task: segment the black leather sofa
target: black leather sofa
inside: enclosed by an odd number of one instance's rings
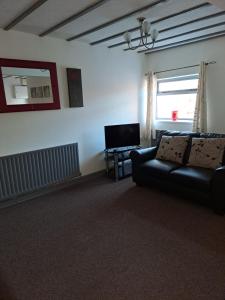
[[[132,161],[132,173],[133,181],[138,185],[153,186],[157,186],[161,189],[171,190],[192,200],[194,199],[200,202],[208,205],[213,208],[216,213],[224,215],[225,209],[225,154],[223,160],[222,167],[215,170],[198,167],[189,167],[185,165],[187,163],[191,147],[191,139],[184,155],[183,165],[174,162],[159,160],[155,158],[162,135],[175,136],[179,136],[201,137],[214,138],[221,137],[225,138],[225,134],[214,134],[210,133],[204,134],[188,132],[166,131],[160,131],[155,147],[147,148],[148,149],[135,150],[130,153],[130,157]]]

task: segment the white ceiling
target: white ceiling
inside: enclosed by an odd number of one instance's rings
[[[49,34],[49,36],[62,39],[66,39],[119,17],[156,1],[154,0],[110,0],[96,9],[68,24]],[[38,8],[12,28],[14,30],[26,32],[38,35],[60,22],[90,5],[97,2],[95,0],[49,0]],[[203,0],[167,0],[167,1],[142,12],[125,19],[99,30],[79,38],[80,42],[89,43],[110,36],[117,33],[124,32],[131,28],[138,26],[136,18],[140,16],[146,17],[149,21],[153,21],[206,2]],[[197,22],[168,31],[160,34],[156,47],[193,38],[201,37],[203,35],[215,33],[221,31],[225,31],[225,25],[223,25],[173,38],[173,36],[210,25],[215,25],[221,22],[225,22],[225,14],[221,16]],[[225,11],[225,0],[209,0],[215,5],[206,6],[166,20],[155,24],[154,27],[160,30],[189,21],[223,11]],[[0,27],[3,28],[37,1],[38,0],[2,0],[0,3]],[[122,35],[120,37],[113,39],[93,47],[106,47],[123,41]],[[137,31],[132,34],[133,38],[139,36]],[[160,40],[171,36],[171,39],[160,42]],[[125,45],[121,45],[121,50],[127,47]]]
[[[223,0],[210,0],[208,1],[212,3],[212,4],[217,6],[220,7],[220,8],[225,10],[225,1]]]

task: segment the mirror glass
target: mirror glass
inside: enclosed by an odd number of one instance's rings
[[[27,68],[7,67],[1,67],[3,81],[6,101],[7,105],[39,104],[46,103],[53,103],[53,98],[51,82],[50,73],[48,69]]]

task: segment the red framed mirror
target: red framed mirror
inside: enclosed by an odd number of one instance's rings
[[[5,59],[0,58],[0,113],[28,111],[47,110],[60,109],[60,103],[57,77],[56,64],[51,62],[47,62],[23,60]]]

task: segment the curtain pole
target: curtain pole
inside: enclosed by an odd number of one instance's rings
[[[200,66],[200,64],[196,64],[196,65],[187,66],[171,69],[165,70],[154,72],[154,74],[157,74],[166,72],[178,70],[185,69],[189,68],[196,67]],[[207,62],[206,65],[212,64],[216,64],[216,61],[210,61],[212,62]],[[146,76],[150,73],[146,73],[145,76]]]

